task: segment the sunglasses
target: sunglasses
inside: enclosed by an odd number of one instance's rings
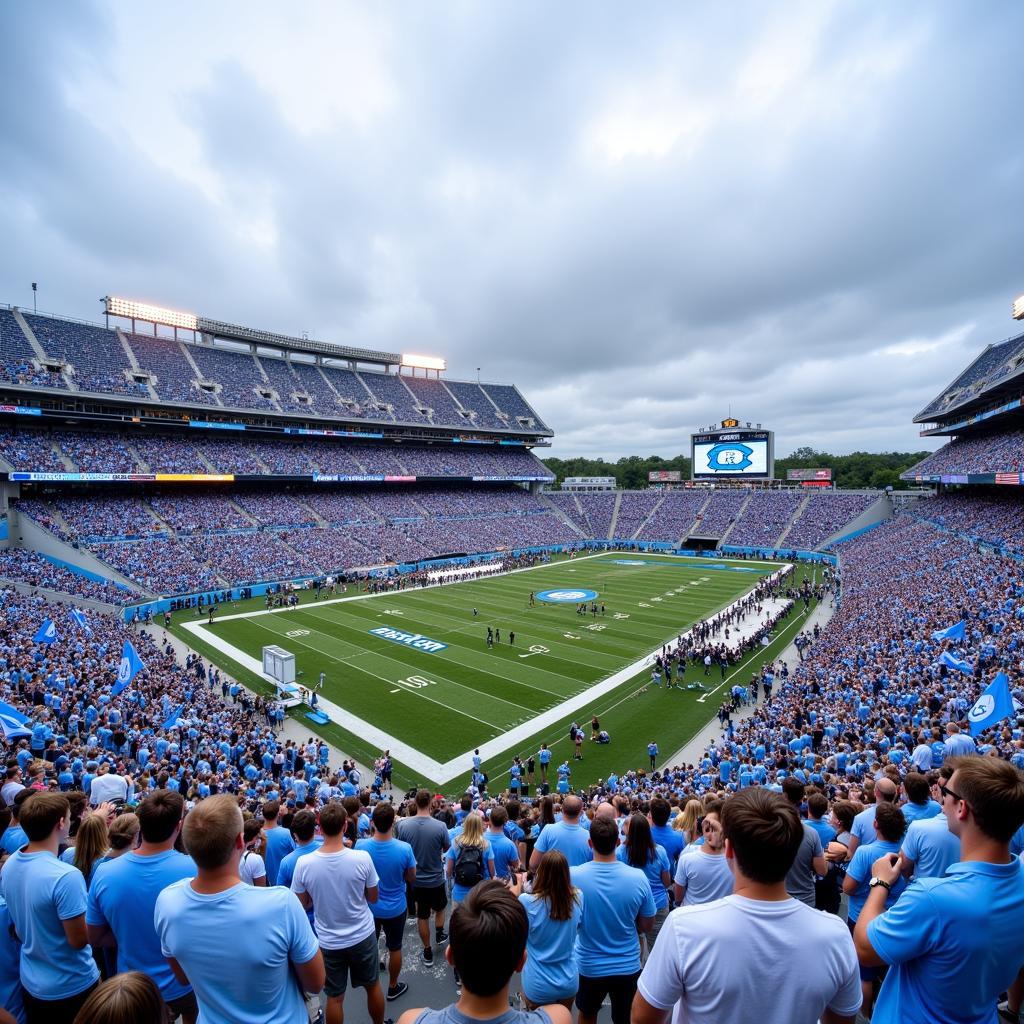
[[[956,800],[963,801],[963,797],[957,794],[943,784],[939,784],[938,787],[943,798],[950,796]]]

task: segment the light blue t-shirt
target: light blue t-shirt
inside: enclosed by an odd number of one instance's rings
[[[551,849],[557,849],[565,856],[570,868],[589,862],[593,859],[593,853],[590,847],[588,832],[578,824],[570,825],[563,821],[546,826],[541,832],[533,849],[543,854]]]
[[[654,842],[664,848],[670,861],[670,872],[674,873],[678,859],[686,844],[686,840],[682,833],[669,825],[659,826],[651,824],[651,832]]]
[[[662,873],[670,873],[670,862],[666,851],[661,845],[655,844],[655,857],[650,860],[641,868],[636,869],[643,871],[651,887],[656,909],[660,910],[668,906],[668,894],[663,882]],[[617,859],[628,866],[635,866],[628,863],[628,848],[624,845],[620,845],[616,851]]]
[[[654,917],[656,910],[650,885],[644,873],[619,862],[594,861],[571,868],[572,883],[583,892],[583,914],[576,946],[579,974],[589,977],[599,977],[637,973],[640,969],[640,948],[637,936],[636,922],[638,917]]]
[[[408,843],[394,838],[385,841],[374,838],[357,840],[355,849],[367,852],[372,860],[378,876],[378,898],[376,903],[368,904],[375,919],[385,920],[406,914],[407,907],[405,873],[408,869],[416,867],[416,859],[412,846]]]
[[[918,820],[927,820],[935,817],[941,813],[941,807],[939,803],[934,800],[930,799],[923,804],[916,804],[909,801],[901,806],[907,825]]]
[[[89,889],[86,917],[87,924],[97,926],[108,925],[117,939],[118,971],[139,971],[150,976],[158,986],[165,1001],[176,999],[190,991],[190,987],[177,980],[162,953],[153,923],[153,914],[157,898],[163,889],[179,880],[196,877],[197,869],[191,858],[173,850],[144,857],[133,851],[99,865],[95,870],[92,884]]]
[[[15,1017],[19,1024],[25,1024],[25,1020],[20,979],[20,945],[12,933],[10,916],[5,900],[0,896],[0,1005]]]
[[[481,881],[494,877],[494,856],[489,846],[483,858]],[[473,887],[461,885],[455,881],[453,872],[452,879],[452,901],[457,902],[463,901]],[[445,854],[445,860],[452,863],[454,872],[462,845],[454,841]]]
[[[494,858],[495,878],[502,879],[508,879],[511,873],[510,865],[516,863],[519,858],[517,845],[505,836],[486,829],[485,835],[491,847],[491,851]]]
[[[729,895],[733,892],[735,878],[725,854],[709,854],[702,851],[703,844],[698,841],[686,849],[679,859],[674,882],[684,889],[683,906],[695,905],[708,903]]]
[[[241,882],[218,894],[197,894],[187,879],[166,888],[157,899],[154,918],[163,956],[175,957],[192,983],[199,1005],[202,1024],[307,1024],[308,1015],[290,964],[305,964],[315,956],[319,946],[301,903],[292,892],[277,886],[255,887]]]
[[[857,883],[857,890],[849,896],[848,913],[848,921],[856,922],[869,894],[869,883],[874,862],[884,855],[899,853],[900,843],[895,841],[879,840],[857,848],[847,867],[847,878],[853,878]],[[906,881],[902,876],[896,880],[887,896],[885,905],[887,909],[895,903],[906,887]]]
[[[527,960],[522,972],[522,985],[524,993],[532,1003],[542,1005],[574,996],[578,989],[578,972],[575,953],[577,935],[582,915],[582,894],[578,892],[570,918],[563,921],[555,921],[550,918],[547,901],[530,893],[523,893],[518,897],[526,911],[529,924],[527,944]]]
[[[17,852],[7,861],[0,876],[0,893],[7,901],[10,916],[22,941],[21,960],[21,980],[26,990],[34,997],[45,1000],[63,999],[83,992],[99,978],[99,972],[89,946],[74,951],[68,944],[62,922],[85,914],[87,901],[85,881],[80,871],[48,852],[26,853]]]
[[[951,865],[960,861],[960,839],[949,831],[945,815],[937,817],[919,820],[912,823],[905,834],[902,844],[902,853],[915,864],[914,878],[941,877]]]
[[[1021,966],[1021,922],[1024,918],[1024,866],[1016,859],[1005,865],[977,862],[957,863],[950,867],[944,877],[914,881],[894,906],[868,924],[868,938],[876,953],[890,966],[871,1017],[873,1024],[930,1024],[955,1020],[959,1024],[991,1024],[995,1019],[995,1004],[999,994],[1010,986]]]
[[[277,885],[290,889],[296,865],[301,858],[314,852],[323,845],[323,839],[315,838],[304,846],[297,846],[289,853],[283,857],[278,868]]]
[[[3,834],[2,838],[0,838],[0,847],[6,854],[13,854],[25,846],[28,842],[27,835],[19,824],[12,824]]]
[[[277,880],[280,864],[286,855],[295,849],[295,844],[288,829],[276,825],[273,829],[263,831],[266,838],[266,851],[264,857],[268,886],[274,886],[278,884]]]

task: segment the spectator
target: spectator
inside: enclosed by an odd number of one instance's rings
[[[154,912],[158,896],[165,888],[182,879],[196,877],[196,867],[192,859],[174,849],[182,824],[184,801],[180,794],[170,790],[157,790],[141,802],[137,811],[141,841],[138,849],[97,867],[94,881],[90,888],[86,921],[90,942],[94,948],[105,947],[116,949],[119,969],[143,974],[153,979],[175,1018],[180,1016],[185,1024],[195,1024],[198,1012],[196,998],[190,986],[178,980],[163,955],[154,924]]]
[[[395,811],[391,802],[378,802],[372,814],[373,833],[371,837],[359,840],[355,847],[369,854],[379,879],[377,900],[371,908],[374,920],[375,936],[378,940],[383,930],[388,956],[389,985],[386,995],[387,1002],[398,999],[409,989],[407,983],[399,981],[403,961],[402,948],[407,912],[406,888],[415,885],[416,873],[416,857],[410,844],[394,838]]]
[[[539,835],[530,859],[530,870],[536,871],[542,855],[551,849],[558,849],[566,858],[571,868],[578,866],[592,859],[593,854],[588,838],[588,832],[579,824],[583,809],[583,804],[579,796],[569,795],[562,800],[562,819],[544,828]]]
[[[180,984],[193,986],[202,1018],[211,1022],[243,1020],[265,1024],[306,1024],[308,1016],[302,992],[320,992],[324,983],[323,958],[302,906],[291,892],[277,886],[259,888],[242,884],[237,868],[244,848],[242,814],[234,797],[220,794],[201,801],[187,816],[183,830],[184,846],[197,866],[197,878],[180,880],[159,893],[153,917],[163,952]],[[226,969],[225,956],[230,956],[230,969]]]
[[[289,830],[277,824],[281,805],[276,799],[264,802],[262,809],[264,821],[263,827],[266,850],[264,857],[267,881],[268,886],[277,886],[279,868],[283,859],[296,848]]]
[[[826,876],[827,870],[821,837],[818,832],[810,823],[801,821],[804,837],[786,877],[786,888],[789,895],[814,908],[816,899],[815,879]],[[795,777],[787,777],[782,785],[784,795],[798,812],[804,798],[805,786]]]
[[[374,920],[368,904],[377,902],[379,881],[372,858],[365,851],[346,848],[344,840],[347,812],[340,802],[332,800],[321,810],[320,825],[324,838],[323,845],[297,863],[292,888],[304,907],[314,911],[317,936],[322,950],[326,973],[325,994],[327,998],[326,1024],[342,1024],[343,1002],[350,975],[353,986],[366,989],[367,1009],[374,1024],[383,1024],[385,1001],[379,982],[378,951]]]
[[[594,859],[571,869],[571,880],[583,895],[583,910],[577,944],[577,959],[580,975],[580,983],[576,998],[580,1024],[595,1024],[600,1007],[607,996],[610,1000],[613,1024],[626,1024],[640,971],[640,950],[637,933],[649,933],[656,913],[650,885],[644,873],[633,869],[617,860],[615,852],[618,841],[618,828],[614,820],[598,817],[591,823],[590,840]]]
[[[645,937],[649,948],[653,946],[669,911],[668,887],[672,884],[668,854],[663,847],[654,842],[648,818],[641,814],[633,814],[626,820],[623,842],[617,849],[616,854],[618,860],[643,872],[650,885],[655,906],[655,917],[650,930]]]
[[[101,984],[93,991],[75,1019],[75,1024],[149,1024],[165,1024],[168,1020],[168,1008],[153,980],[146,974],[136,971],[116,975]]]
[[[57,858],[58,847],[67,837],[71,821],[70,803],[60,794],[34,793],[24,801],[19,818],[29,843],[10,858],[0,874],[0,894],[6,899],[10,917],[21,943],[21,977],[26,1024],[71,1024],[100,977],[88,943],[86,924],[86,884],[80,871]]]
[[[786,893],[785,879],[805,835],[797,810],[785,799],[766,790],[751,788],[730,797],[722,811],[727,856],[736,874],[735,893],[709,904],[679,908],[671,914],[640,978],[632,1015],[633,1024],[666,1024],[674,1006],[680,1019],[695,1022],[728,1021],[732,1024],[826,1024],[854,1023],[860,1003],[856,958],[850,938],[838,918],[818,913]],[[779,962],[813,967],[796,967],[780,979]]]
[[[448,829],[431,815],[431,793],[422,789],[415,794],[415,816],[399,821],[397,837],[410,844],[416,857],[416,880],[413,890],[413,897],[418,923],[418,930],[422,945],[424,963],[429,966],[433,964],[433,952],[429,939],[429,918],[433,913],[435,921],[435,939],[438,946],[448,938],[444,928],[445,912],[447,905],[443,858],[450,845]]]
[[[508,822],[508,812],[504,806],[496,805],[490,809],[485,837],[489,845],[494,861],[494,877],[504,881],[513,880],[519,868],[520,861],[517,845],[505,835],[504,830]]]
[[[960,838],[962,861],[952,866],[944,877],[915,880],[892,908],[883,909],[888,900],[877,892],[896,886],[901,869],[899,858],[887,853],[873,862],[871,872],[878,883],[869,895],[857,924],[855,938],[861,963],[870,966],[889,965],[872,1020],[876,1024],[939,1020],[994,1020],[992,1009],[1000,993],[1016,982],[1022,959],[1021,922],[1024,917],[1024,886],[1021,863],[1010,854],[1010,840],[1024,821],[1024,773],[1000,759],[966,757],[955,763],[952,778],[942,787],[943,811],[951,832]]]
[[[687,847],[679,859],[675,879],[674,894],[676,904],[689,905],[711,902],[724,897],[733,891],[733,875],[724,853],[724,837],[720,817],[722,804],[714,800],[709,805],[698,826],[704,842]]]
[[[507,887],[495,880],[476,887],[463,902],[453,910],[451,922],[451,940],[446,950],[447,960],[465,981],[457,1003],[438,1011],[422,1008],[407,1010],[399,1019],[398,1024],[448,1024],[452,1021],[471,1021],[486,1024],[571,1024],[571,1013],[562,1005],[548,1004],[531,1011],[509,1010],[509,989],[512,976],[524,968],[529,927],[526,912]]]
[[[528,1008],[532,1010],[546,1004],[559,1003],[570,1011],[579,985],[579,975],[576,963],[575,947],[582,914],[582,893],[572,885],[568,862],[559,850],[551,850],[543,855],[534,878],[531,893],[522,892],[522,884],[519,880],[511,888],[525,908],[529,923],[527,958],[522,975],[523,996]]]

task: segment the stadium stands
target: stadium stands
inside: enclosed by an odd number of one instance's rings
[[[1009,431],[954,439],[902,474],[903,479],[913,480],[916,475],[924,476],[950,474],[979,474],[1005,472],[1019,472],[1024,470],[1024,430]]]
[[[168,403],[184,403],[214,406],[219,404],[213,393],[198,386],[199,373],[186,356],[186,348],[181,342],[161,337],[133,334],[128,336],[129,345],[142,371],[152,374],[156,380],[155,388],[161,400]]]
[[[806,492],[785,490],[781,491],[755,491],[744,508],[728,538],[729,544],[774,547],[785,528],[806,498]]]
[[[66,389],[66,384],[61,374],[48,371],[38,365],[37,355],[11,311],[6,309],[0,309],[0,379],[18,385],[62,389]]]
[[[748,492],[731,490],[715,490],[693,531],[694,535],[714,537],[723,535],[738,515],[743,502],[748,498]]]
[[[24,549],[0,549],[0,579],[22,583],[35,588],[41,588],[110,604],[126,604],[137,600],[142,596],[140,592],[132,588],[116,585],[108,581],[96,581],[52,562],[35,552]]]
[[[621,500],[615,528],[615,535],[617,539],[627,540],[632,538],[662,500],[662,493],[655,491],[622,491]]]

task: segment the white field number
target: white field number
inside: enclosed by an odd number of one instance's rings
[[[529,649],[528,653],[520,654],[519,658],[527,658],[531,656],[549,653],[549,648],[542,645],[532,645]]]
[[[288,630],[285,635],[290,638],[295,638],[310,635],[310,630],[303,629]]]
[[[402,692],[403,689],[413,691],[425,688],[431,685],[436,685],[436,681],[430,680],[421,676],[412,676],[397,681],[397,688],[391,690],[391,693],[395,693]]]
[[[589,624],[586,628],[591,631],[601,631],[606,628],[604,624]]]

